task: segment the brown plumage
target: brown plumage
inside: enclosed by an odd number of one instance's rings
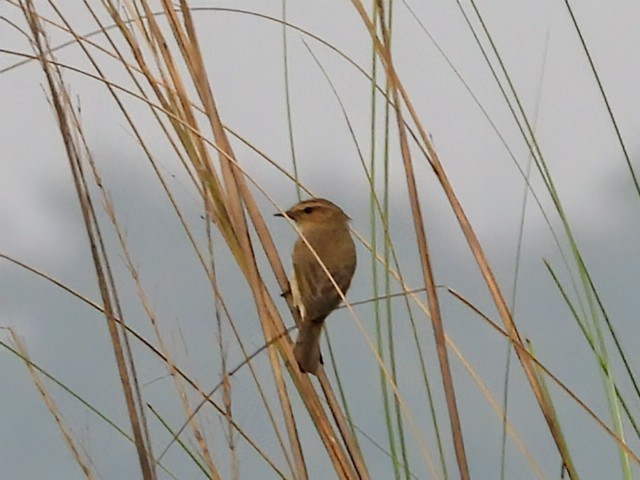
[[[294,348],[294,354],[301,371],[316,374],[322,359],[320,352],[319,341],[324,320],[340,303],[342,298],[335,286],[303,238],[299,237],[294,246],[292,254],[293,272],[291,282],[291,291],[294,304],[299,308],[302,322]],[[355,246],[348,227],[349,217],[336,205],[326,199],[315,198],[300,202],[286,212],[286,216],[295,222],[299,231],[313,249],[333,278],[343,294],[348,290],[356,265],[356,257]]]

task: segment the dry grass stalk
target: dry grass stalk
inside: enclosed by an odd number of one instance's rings
[[[69,449],[75,461],[81,469],[85,477],[89,480],[93,479],[94,477],[89,466],[90,462],[80,451],[76,445],[72,435],[63,417],[54,400],[48,391],[30,360],[26,348],[21,340],[11,328],[8,328],[10,334],[17,351],[21,356],[38,391],[42,397],[47,408],[53,417],[63,437],[65,443]]]
[[[133,359],[127,356],[127,349],[123,343],[114,312],[117,307],[117,296],[109,282],[108,273],[108,263],[83,171],[82,160],[83,154],[75,134],[78,123],[63,81],[59,67],[49,61],[51,49],[32,2],[27,0],[20,4],[30,29],[35,50],[46,78],[51,100],[65,147],[82,211],[90,245],[98,282],[103,301],[105,314],[128,411],[142,473],[145,480],[153,480],[156,476],[148,439],[145,433],[146,428],[134,371],[130,373],[129,369],[133,364]]]
[[[0,254],[0,257],[18,266],[51,283],[97,311],[104,314],[104,308],[61,282],[45,273],[4,254]],[[202,398],[202,403],[210,405],[220,416],[225,417],[225,408],[214,401],[211,397],[217,390],[218,386],[211,392],[207,393],[202,390],[194,379],[189,376],[178,366],[174,365],[175,373],[184,381]],[[132,337],[151,352],[158,357],[161,362],[165,363],[169,363],[169,361],[160,350],[141,334],[125,323],[120,318],[115,318],[116,323]],[[276,474],[283,478],[287,478],[271,460],[265,453],[241,428],[234,420],[228,419],[234,429],[250,447],[254,449],[255,451]],[[243,366],[235,368],[236,372]]]
[[[578,478],[565,451],[562,433],[553,413],[553,409],[544,393],[529,356],[527,356],[516,326],[475,233],[458,200],[435,150],[393,66],[390,52],[386,45],[384,34],[382,42],[378,37],[374,26],[367,16],[363,6],[359,0],[352,0],[354,5],[370,33],[391,85],[398,116],[398,125],[401,138],[401,147],[404,128],[399,107],[401,99],[405,106],[418,132],[429,161],[450,203],[489,290],[531,387],[559,451],[567,468],[570,478]],[[449,408],[459,469],[462,477],[467,478],[468,474],[457,413],[452,389],[447,389],[446,384],[451,381],[446,379],[447,375],[443,370],[443,380],[445,384],[445,391],[449,390],[447,401]],[[422,224],[416,192],[408,150],[403,147],[403,158],[408,169],[407,180],[414,218],[419,237],[421,236]],[[432,298],[429,294],[431,282],[427,278],[426,283],[431,312],[438,309],[431,308]],[[419,247],[426,263],[426,245],[422,246],[423,242],[419,241]],[[436,338],[437,350],[444,349],[443,339]],[[383,3],[377,2],[380,9]]]
[[[392,96],[397,123],[401,152],[410,202],[411,210],[428,301],[430,318],[432,323],[444,390],[448,409],[454,446],[460,477],[464,480],[469,479],[469,473],[453,382],[449,364],[444,331],[430,258],[428,246],[409,146],[408,145],[405,121],[402,112],[400,98],[400,83],[393,66],[389,44],[390,40],[386,30],[384,20],[378,22],[382,30],[382,41],[378,37],[375,26],[368,17],[362,4],[359,0],[353,0],[353,4],[367,28],[374,43],[375,49],[384,66]],[[384,6],[382,1],[376,1],[377,8],[380,18],[384,19]]]
[[[214,137],[222,179],[219,180],[201,135],[192,133],[200,130],[181,76],[161,30],[155,21],[146,2],[140,2],[147,21],[138,25],[144,32],[143,36],[158,54],[157,58],[166,70],[171,89],[161,89],[152,75],[134,38],[126,29],[124,21],[112,5],[110,12],[129,44],[136,60],[163,107],[180,120],[171,119],[195,172],[201,183],[209,215],[220,230],[253,293],[266,341],[279,337],[284,327],[258,271],[244,213],[246,207],[272,264],[277,266],[276,271],[281,283],[285,277],[274,247],[258,209],[247,187],[242,173],[237,168],[235,159],[217,110],[201,58],[198,42],[188,8],[183,1],[180,6],[184,24],[180,22],[170,2],[163,2],[163,8],[191,81],[202,103]],[[284,378],[281,373],[277,350],[284,354],[288,365],[293,365],[289,338],[284,338],[268,350],[275,382],[299,478],[306,478],[306,469]],[[306,378],[297,378],[297,384],[319,430],[324,443],[341,478],[355,478],[347,456],[339,445],[317,395]],[[359,472],[358,478],[367,478]],[[352,457],[358,452],[349,452]]]

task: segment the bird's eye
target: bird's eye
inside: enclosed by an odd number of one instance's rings
[[[313,208],[311,207],[305,207],[303,211],[305,212],[303,213],[310,214],[313,210]]]

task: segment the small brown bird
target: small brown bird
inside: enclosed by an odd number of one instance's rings
[[[312,251],[301,237],[297,239],[292,252],[293,274],[290,282],[293,301],[300,311],[302,322],[294,348],[294,354],[302,372],[316,374],[322,359],[320,351],[319,341],[324,320],[341,302],[340,294]],[[319,198],[313,198],[297,204],[283,214],[279,213],[275,216],[285,216],[294,221],[300,234],[306,239],[331,275],[343,294],[348,290],[356,265],[356,253],[354,243],[349,231],[348,223],[350,219],[338,206],[327,200]]]

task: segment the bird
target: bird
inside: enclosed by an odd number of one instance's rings
[[[290,283],[290,292],[293,304],[300,311],[301,323],[294,347],[294,356],[302,372],[316,375],[322,360],[319,343],[323,325],[326,318],[338,306],[349,287],[356,268],[357,259],[355,245],[349,229],[350,217],[337,205],[323,198],[312,198],[298,203],[285,212],[274,214],[280,217],[286,217],[295,223],[299,236],[294,245],[291,257],[293,268]],[[321,264],[323,263],[335,282],[335,286]],[[342,296],[336,288],[337,284]]]

